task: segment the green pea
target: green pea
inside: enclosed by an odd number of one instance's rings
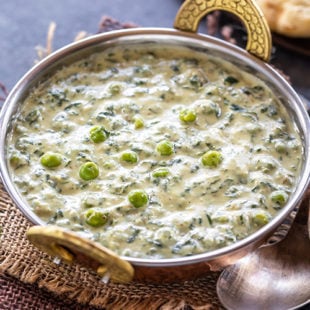
[[[97,178],[99,174],[99,169],[97,165],[93,162],[85,162],[80,168],[79,172],[79,176],[84,180],[91,180]]]
[[[222,160],[222,156],[220,152],[216,151],[208,151],[202,156],[201,160],[203,165],[209,167],[216,167],[220,164]]]
[[[171,155],[174,151],[174,147],[172,143],[170,141],[164,140],[157,144],[156,149],[159,154],[163,156],[167,156]]]
[[[144,121],[141,116],[135,116],[134,119],[134,123],[135,129],[139,129],[144,127]]]
[[[129,163],[136,163],[138,161],[138,157],[137,153],[136,153],[133,151],[127,151],[122,153],[120,158],[121,160],[126,162]]]
[[[49,168],[53,168],[58,166],[61,165],[62,161],[62,155],[58,153],[51,152],[47,152],[41,157],[40,161],[42,165]]]
[[[20,153],[15,153],[11,155],[9,161],[10,159],[10,164],[15,168],[25,165],[29,163],[29,158],[27,156]]]
[[[110,160],[105,161],[102,165],[103,167],[104,168],[108,170],[110,170],[116,167],[114,166],[116,165],[114,161]]]
[[[148,204],[148,196],[145,191],[141,190],[133,190],[129,192],[128,197],[129,202],[136,208],[139,208],[144,206]]]
[[[112,95],[116,95],[120,94],[121,90],[121,85],[117,84],[113,84],[109,86],[109,90]]]
[[[14,156],[13,154],[10,158],[10,163],[13,167],[17,167],[19,165],[21,157],[15,154]]]
[[[282,141],[279,141],[275,143],[275,150],[279,153],[284,153],[286,152],[288,148],[286,144]]]
[[[102,210],[98,208],[91,208],[86,211],[85,214],[86,223],[91,226],[96,227],[102,226],[106,224],[108,221],[108,214],[106,213]]]
[[[281,190],[277,190],[277,191],[272,192],[270,196],[271,200],[275,203],[279,204],[280,205],[284,205],[288,199],[288,194],[285,192]]]
[[[262,226],[268,223],[269,221],[269,219],[267,215],[263,213],[258,213],[254,215],[253,219],[254,223],[260,226]]]
[[[155,169],[152,174],[153,177],[158,178],[163,178],[169,175],[169,170],[167,168],[161,167],[156,169]]]
[[[181,111],[180,111],[179,115],[179,119],[184,122],[194,122],[196,119],[196,112],[193,110],[189,109],[185,109]]]
[[[94,143],[98,143],[103,142],[107,139],[108,135],[108,134],[104,127],[102,126],[95,126],[90,129],[90,138]]]

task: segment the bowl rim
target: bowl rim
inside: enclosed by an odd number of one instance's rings
[[[241,59],[248,66],[253,67],[271,80],[274,85],[281,90],[281,93],[284,97],[289,99],[291,108],[296,114],[300,126],[305,133],[302,137],[304,149],[304,167],[294,193],[285,207],[267,224],[254,233],[228,246],[200,254],[176,258],[155,259],[137,258],[122,256],[120,257],[136,266],[161,267],[178,266],[215,260],[226,255],[236,252],[248,246],[255,241],[271,234],[299,204],[310,182],[310,124],[309,117],[302,101],[294,90],[282,76],[272,67],[241,48],[228,42],[203,34],[186,32],[168,28],[131,28],[133,29],[118,30],[97,34],[67,45],[59,49],[42,60],[27,72],[16,84],[7,98],[0,112],[0,175],[5,188],[16,205],[22,212],[24,216],[34,224],[44,225],[45,223],[38,216],[33,213],[22,198],[10,177],[9,170],[6,161],[6,139],[11,118],[19,102],[19,97],[29,88],[29,84],[44,72],[49,70],[55,62],[59,62],[69,56],[82,50],[95,46],[109,42],[120,42],[135,37],[148,42],[152,36],[172,37],[179,42],[189,43],[206,46],[210,49],[217,49],[236,59]]]

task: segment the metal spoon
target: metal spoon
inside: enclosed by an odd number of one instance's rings
[[[285,239],[273,245],[261,247],[253,253],[240,260],[234,265],[230,266],[223,271],[218,280],[217,285],[217,293],[220,300],[227,309],[234,310],[263,310],[275,310],[296,309],[310,303],[310,211],[309,202],[306,208],[301,208],[294,222]],[[307,218],[309,218],[308,226],[307,230]]]

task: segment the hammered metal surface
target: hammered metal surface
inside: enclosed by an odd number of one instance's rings
[[[210,12],[217,10],[223,10],[231,13],[237,16],[244,24],[247,30],[248,38],[246,50],[252,54],[265,61],[269,61],[272,47],[270,30],[266,21],[261,11],[253,1],[249,0],[186,0],[181,7],[176,17],[174,25],[175,28],[180,30],[192,32],[197,32],[198,26],[201,19]]]

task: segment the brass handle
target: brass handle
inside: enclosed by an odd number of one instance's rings
[[[95,270],[106,281],[110,280],[119,283],[126,283],[132,281],[134,274],[134,270],[131,264],[119,257],[111,251],[96,243],[81,237],[75,233],[56,226],[32,226],[27,232],[27,237],[29,241],[42,251],[67,263],[71,263],[75,262]]]
[[[246,50],[252,54],[265,61],[269,61],[271,53],[272,46],[270,29],[264,16],[260,9],[256,4],[255,1],[249,0],[186,0],[181,7],[177,14],[174,24],[174,28],[184,31],[193,32],[197,32],[198,26],[201,19],[210,12],[217,10],[223,10],[231,13],[237,16],[245,25],[248,35],[248,39],[246,47]]]

